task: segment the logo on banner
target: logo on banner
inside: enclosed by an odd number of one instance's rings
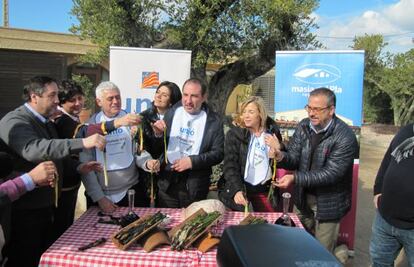
[[[297,80],[310,84],[322,84],[331,83],[341,78],[341,72],[336,66],[325,64],[320,63],[311,64],[303,65],[296,69],[293,75]]]
[[[142,80],[141,89],[156,89],[160,83],[159,80],[159,73],[157,72],[144,72],[146,71],[142,72]]]

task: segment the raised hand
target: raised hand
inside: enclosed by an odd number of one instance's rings
[[[235,194],[234,199],[235,203],[241,205],[246,206],[248,202],[247,201],[242,191],[239,191]]]
[[[271,135],[270,134],[266,134],[265,137],[265,141],[266,145],[270,147],[269,152],[269,157],[272,158],[276,158],[277,161],[280,161],[283,157],[283,153],[279,150],[281,149],[281,145],[278,139],[275,134]]]
[[[294,183],[294,175],[292,174],[287,174],[282,177],[278,179],[274,185],[277,187],[285,189],[286,188],[290,185]]]
[[[52,188],[54,185],[54,183],[56,168],[55,164],[51,161],[46,161],[39,164],[28,173],[29,175],[37,186],[46,186],[50,185]]]
[[[192,168],[192,163],[190,157],[184,157],[180,159],[175,161],[171,166],[171,168],[175,171],[179,172],[183,172],[184,171]]]
[[[118,128],[124,126],[132,126],[140,124],[142,120],[140,115],[132,113],[129,113],[120,118],[115,119],[114,124],[115,127]]]
[[[266,134],[265,137],[265,141],[266,145],[267,145],[272,149],[276,150],[280,150],[281,146],[279,141],[275,134],[271,135],[272,134]]]
[[[166,129],[166,125],[164,121],[163,120],[159,120],[155,122],[151,124],[151,125],[156,136],[161,136],[164,132],[165,127]]]
[[[104,197],[99,200],[98,199],[98,204],[103,213],[108,214],[109,214],[115,211],[117,207],[112,201],[105,197]]]
[[[89,162],[83,163],[79,165],[78,169],[80,174],[86,174],[92,171],[102,172],[103,168],[101,164],[102,163],[100,163],[96,161],[91,161]]]
[[[151,159],[153,160],[149,160],[146,162],[146,166],[148,170],[149,169],[152,172],[159,172],[160,170],[160,164],[159,160]]]
[[[83,145],[84,148],[89,149],[95,147],[99,149],[100,150],[104,150],[106,143],[105,137],[96,133],[88,137],[82,139]]]

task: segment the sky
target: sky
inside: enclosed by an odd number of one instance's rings
[[[314,32],[318,35],[318,40],[327,48],[333,50],[338,50],[349,49],[355,36],[363,36],[365,33],[370,34],[382,34],[385,40],[388,44],[386,50],[394,53],[405,52],[414,48],[414,19],[413,15],[414,9],[414,0],[320,0],[319,6],[312,15],[319,26]],[[71,0],[9,0],[9,27],[58,32],[68,33],[71,25],[77,23],[76,18],[69,13],[73,5]],[[3,25],[3,11],[0,16],[1,25]]]

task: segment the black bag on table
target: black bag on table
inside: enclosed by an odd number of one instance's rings
[[[222,267],[247,266],[257,267],[276,266],[281,266],[285,267],[294,266],[313,266],[336,267],[342,266],[333,255],[314,238],[303,229],[269,224],[260,224],[256,225],[232,226],[225,229],[218,247],[217,254],[217,264]]]

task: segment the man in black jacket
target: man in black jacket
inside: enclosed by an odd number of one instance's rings
[[[414,181],[413,177],[414,155],[414,124],[411,123],[400,130],[393,139],[383,159],[376,178],[374,188],[374,204],[377,209],[377,213],[372,226],[372,239],[370,245],[370,253],[372,258],[373,266],[394,266],[394,262],[400,250],[403,247],[410,266],[414,266]]]
[[[163,120],[160,120],[154,123],[154,131],[157,136],[162,136],[165,128],[167,134],[166,139],[168,143],[167,154],[163,156],[169,161],[161,172],[158,182],[159,191],[158,194],[158,206],[176,208],[185,207],[192,203],[206,198],[209,189],[212,166],[222,161],[223,157],[224,141],[223,124],[217,113],[213,112],[205,102],[207,97],[206,92],[206,88],[200,80],[194,78],[190,78],[184,83],[182,101],[173,106],[166,114]]]
[[[295,192],[294,197],[295,210],[307,230],[315,234],[315,236],[328,250],[333,251],[338,236],[340,219],[349,211],[351,204],[353,162],[358,153],[358,146],[356,138],[351,128],[335,115],[336,98],[334,93],[326,88],[318,88],[311,92],[305,109],[308,113],[308,117],[300,122],[293,136],[290,140],[286,152],[276,151],[276,157],[278,161],[278,167],[294,170],[294,174],[289,174],[280,178],[275,186],[285,188],[294,183]]]

